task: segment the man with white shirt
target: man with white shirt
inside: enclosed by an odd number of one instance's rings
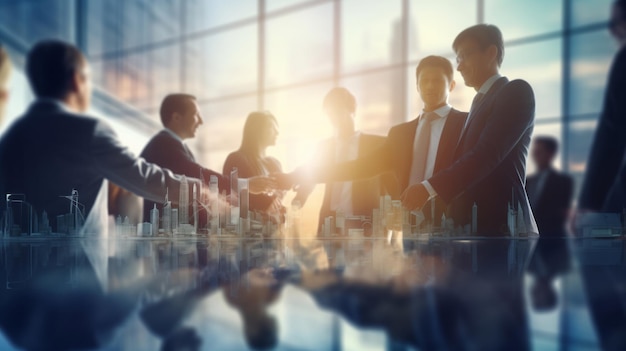
[[[454,39],[453,48],[457,56],[457,69],[462,75],[467,86],[474,88],[477,92],[461,135],[454,152],[456,161],[445,169],[408,188],[402,195],[403,205],[409,209],[422,208],[430,198],[438,198],[449,205],[449,212],[456,225],[476,227],[478,235],[509,235],[508,215],[514,211],[521,220],[513,231],[527,234],[538,233],[537,228],[524,187],[526,158],[534,123],[535,104],[533,91],[529,84],[522,80],[510,81],[498,73],[505,54],[501,31],[494,25],[479,24],[466,29]]]
[[[363,133],[357,130],[355,126],[356,99],[348,90],[342,87],[337,87],[330,90],[325,97],[323,104],[324,110],[334,128],[335,136],[320,143],[315,158],[317,164],[300,168],[302,172],[324,165],[334,165],[353,160],[368,154],[385,143],[385,137]],[[319,217],[320,228],[325,218],[329,216],[336,216],[339,212],[346,216],[371,216],[373,209],[378,207],[380,195],[386,192],[397,193],[395,179],[390,175],[379,176],[374,174],[368,179],[338,179],[338,181],[330,180],[326,182],[325,193]],[[314,187],[314,182],[301,183],[294,201],[303,206]]]
[[[449,93],[454,89],[453,68],[449,60],[440,56],[428,56],[420,61],[416,69],[416,87],[425,107],[417,118],[393,127],[389,132],[384,144],[370,153],[360,156],[357,160],[319,170],[314,177],[319,181],[364,179],[391,171],[396,177],[399,193],[414,184],[418,184],[451,164],[454,160],[453,152],[468,113],[457,111],[448,104]],[[433,207],[436,211],[425,211],[426,219],[432,219],[437,226],[445,207],[440,203],[435,203]],[[295,179],[304,177],[295,175]]]
[[[531,151],[531,157],[536,166],[537,170],[535,174],[528,176],[526,183],[526,189],[528,196],[539,230],[543,236],[562,236],[566,233],[565,226],[568,216],[572,198],[573,190],[573,181],[571,176],[562,173],[555,170],[552,164],[558,152],[558,142],[554,137],[548,136],[538,136],[533,139]]]

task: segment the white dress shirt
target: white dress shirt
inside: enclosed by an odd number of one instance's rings
[[[502,77],[498,72],[486,80],[481,86],[477,92],[477,94],[486,94],[497,80]],[[437,196],[437,193],[430,183],[426,180],[422,182],[429,194],[429,200]],[[471,114],[467,117],[464,128],[467,127],[472,116]]]
[[[347,181],[345,182],[333,182],[332,186],[330,208],[331,211],[340,211],[347,215],[353,215],[352,200],[352,181]],[[341,163],[358,159],[359,140],[361,133],[356,131],[353,136],[348,140],[344,140],[337,137],[335,139],[335,163]]]

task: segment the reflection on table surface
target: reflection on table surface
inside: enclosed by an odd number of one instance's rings
[[[114,240],[76,239],[30,241],[0,240],[0,350],[56,350],[85,349],[114,350],[238,350],[254,349],[315,350],[626,350],[626,306],[625,241],[620,239],[448,240],[407,240],[392,242],[382,239],[326,240],[281,239],[229,240],[118,239]]]

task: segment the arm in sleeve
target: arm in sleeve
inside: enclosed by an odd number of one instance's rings
[[[392,148],[389,136],[381,147],[355,160],[338,164],[328,161],[322,164],[314,173],[314,181],[326,183],[340,181],[349,181],[369,178],[383,174],[392,170]]]
[[[494,104],[491,118],[487,122],[476,145],[470,150],[461,156],[454,164],[430,178],[428,182],[439,196],[447,203],[469,188],[478,183],[494,171],[509,154],[527,130],[533,126],[535,104],[532,89],[525,81],[517,80],[507,84],[499,94],[499,99]]]
[[[98,122],[95,128],[89,151],[95,167],[99,170],[104,177],[124,188],[151,201],[159,202],[163,201],[167,189],[169,189],[169,195],[173,202],[177,202],[182,177],[174,174],[169,170],[147,162],[142,158],[137,158],[125,147],[119,141],[114,131],[104,123]],[[202,185],[199,179],[189,177],[188,181],[190,187],[195,183],[201,191]]]
[[[563,196],[561,197],[561,201],[563,201],[559,204],[559,208],[566,210],[566,211],[570,209],[571,203],[572,203],[574,182],[572,177],[566,176],[564,177],[563,192]]]
[[[586,167],[586,171],[579,201],[578,207],[582,209],[600,210],[616,177],[623,160],[626,147],[626,84],[626,50],[622,50],[616,58],[609,80],[604,103],[603,111],[600,117]]]

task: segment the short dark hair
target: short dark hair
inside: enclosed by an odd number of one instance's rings
[[[459,33],[455,39],[452,46],[455,52],[457,51],[459,45],[463,42],[469,40],[473,40],[484,50],[493,45],[498,49],[497,57],[498,67],[502,64],[504,56],[504,50],[503,37],[501,31],[497,26],[488,24],[479,24],[468,28]]]
[[[165,97],[161,104],[160,111],[160,116],[162,124],[165,126],[169,123],[174,113],[179,113],[184,114],[189,111],[189,104],[187,104],[188,100],[196,100],[196,97],[193,95],[181,93],[174,94],[170,94]]]
[[[452,81],[454,75],[453,71],[453,67],[450,61],[446,58],[441,56],[432,55],[426,57],[421,60],[418,65],[415,72],[416,79],[418,79],[421,71],[428,67],[441,68],[449,81]]]
[[[65,98],[72,89],[74,75],[85,65],[86,61],[83,55],[78,48],[71,44],[60,40],[43,40],[34,45],[27,55],[26,73],[31,87],[36,97],[43,97],[59,99]]]
[[[551,153],[551,154],[555,154],[558,152],[559,144],[558,140],[555,137],[542,135],[541,136],[537,136],[534,138],[534,142],[543,144],[547,151]]]
[[[323,102],[323,106],[326,107],[330,105],[338,105],[346,107],[350,112],[356,112],[356,99],[346,88],[342,87],[335,87],[328,92],[325,97]]]

